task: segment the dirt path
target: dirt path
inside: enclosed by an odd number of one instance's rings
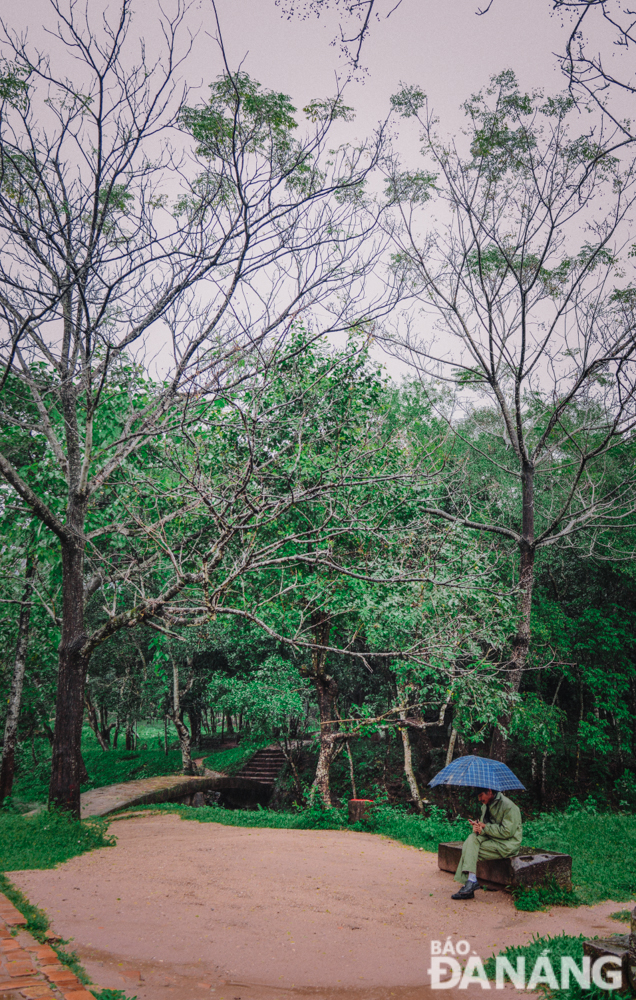
[[[10,873],[11,880],[48,913],[54,931],[72,942],[96,983],[103,987],[122,988],[144,1000],[161,998],[231,1000],[287,1000],[300,995],[322,1000],[418,1000],[438,996],[427,987],[431,939],[464,938],[483,959],[506,945],[525,942],[535,933],[604,934],[623,930],[608,914],[628,904],[607,903],[573,910],[557,908],[548,913],[517,912],[507,894],[479,892],[473,901],[458,903],[449,898],[455,887],[450,875],[438,871],[435,856],[374,835],[348,832],[250,829],[181,821],[177,816],[152,816],[119,821],[112,828],[119,845],[74,858],[53,870]]]

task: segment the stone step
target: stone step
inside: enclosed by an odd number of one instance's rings
[[[237,774],[241,777],[251,779],[265,785],[273,785],[286,762],[284,754],[276,748],[264,748],[255,753]]]

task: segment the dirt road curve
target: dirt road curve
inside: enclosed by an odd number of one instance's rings
[[[507,944],[524,943],[534,933],[602,934],[623,929],[607,916],[618,907],[615,903],[535,914],[516,912],[507,894],[479,892],[473,901],[458,903],[449,898],[455,888],[450,875],[438,871],[435,856],[376,836],[349,832],[248,829],[181,821],[177,816],[154,816],[118,821],[112,827],[119,845],[74,858],[54,870],[11,873],[10,877],[35,904],[47,910],[54,932],[70,939],[97,985],[123,989],[143,1000],[295,1000],[301,996],[318,1000],[429,1000],[440,995],[427,986],[431,938],[465,938],[483,959]]]

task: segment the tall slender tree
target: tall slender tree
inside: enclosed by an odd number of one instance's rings
[[[428,160],[426,171],[394,171],[387,179],[389,194],[399,208],[393,235],[396,245],[394,264],[409,280],[419,311],[385,332],[385,343],[416,369],[423,379],[442,379],[455,389],[446,409],[439,408],[461,450],[468,454],[468,473],[462,487],[463,466],[459,462],[443,488],[422,505],[427,513],[471,532],[489,534],[517,551],[518,624],[508,665],[510,689],[518,692],[528,656],[536,552],[546,546],[571,544],[584,531],[587,545],[595,531],[627,523],[634,511],[633,468],[615,469],[612,452],[636,425],[636,292],[621,275],[621,250],[629,239],[627,223],[636,198],[635,162],[615,157],[615,134],[606,135],[601,120],[582,133],[572,97],[522,93],[512,72],[506,70],[466,103],[466,140],[443,140],[421,89],[407,86],[393,100],[404,116],[418,119]],[[424,233],[426,204],[433,196],[442,221]],[[494,754],[505,757],[505,718],[492,746]],[[490,485],[490,504],[481,502]],[[469,473],[480,462],[480,476]]]

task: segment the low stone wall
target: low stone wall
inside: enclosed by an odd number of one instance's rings
[[[86,792],[81,795],[81,817],[104,816],[132,806],[171,802],[191,804],[195,795],[211,791],[220,791],[232,805],[265,804],[271,791],[270,787],[251,779],[225,775],[220,772],[212,772],[200,777],[178,775],[150,778],[103,787]]]

